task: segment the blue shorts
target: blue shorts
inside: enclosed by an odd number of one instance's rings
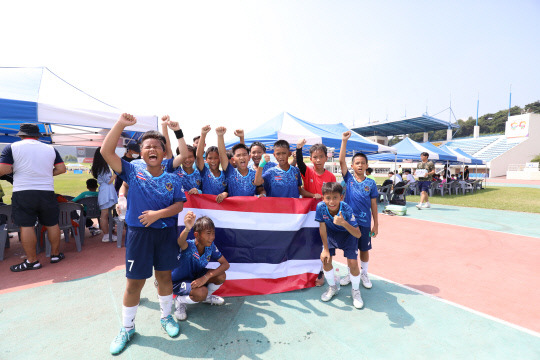
[[[358,255],[357,243],[355,237],[351,235],[346,238],[345,240],[337,241],[329,236],[327,237],[329,250],[331,257],[335,256],[335,248],[340,249],[344,251],[344,256],[348,259],[357,259]]]
[[[369,235],[371,231],[371,228],[367,226],[359,226],[359,227],[361,231],[361,236],[358,240],[358,249],[361,251],[368,251],[372,249],[371,242],[371,236]]]
[[[203,269],[192,277],[193,278],[188,279],[184,279],[177,281],[173,281],[173,294],[181,296],[188,295],[190,294],[191,290],[191,282],[199,278],[204,276],[208,271],[210,269]]]
[[[426,191],[424,192],[429,192],[430,184],[431,186],[431,181],[420,181],[419,180],[418,185],[420,192]]]
[[[179,247],[177,243],[177,226],[159,229],[136,227],[129,227],[129,231],[126,234],[126,277],[132,279],[146,279],[151,277],[154,269],[158,271],[165,271],[174,269],[177,264],[177,256],[179,252]]]

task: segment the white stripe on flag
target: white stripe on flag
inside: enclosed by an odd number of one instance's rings
[[[314,220],[315,216],[315,211],[311,211],[306,214],[261,213],[249,212],[243,212],[193,208],[185,208],[178,214],[178,224],[183,226],[185,214],[189,211],[193,211],[197,217],[206,216],[210,217],[217,228],[224,228],[246,230],[279,231],[297,231],[302,228],[312,228],[319,227],[319,223]]]
[[[226,272],[227,276],[227,280],[254,279],[275,279],[308,273],[318,274],[321,266],[321,262],[320,259],[314,259],[312,260],[291,260],[283,262],[279,264],[255,263],[230,263],[230,267]],[[217,262],[210,262],[206,268],[216,269],[220,264]]]

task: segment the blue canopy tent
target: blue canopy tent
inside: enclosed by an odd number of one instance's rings
[[[420,155],[423,152],[428,152],[430,161],[446,161],[439,158],[443,154],[441,154],[414,141],[409,138],[405,138],[400,142],[392,146],[397,150],[397,155],[391,154],[380,154],[368,155],[369,160],[388,161],[395,161],[400,162],[406,160],[412,160],[419,161],[421,160]],[[443,155],[446,157],[447,155]]]
[[[437,160],[444,161],[445,161],[453,163],[461,163],[463,159],[458,159],[458,156],[457,156],[438,147],[429,142],[424,142],[426,143],[420,143],[420,145],[426,148],[439,155],[439,159]]]
[[[339,155],[342,137],[342,133],[349,130],[346,126],[340,123],[336,124],[318,124],[309,122],[298,118],[286,112],[284,112],[259,126],[258,128],[246,134],[244,141],[248,146],[256,140],[266,145],[268,153],[273,153],[273,144],[279,139],[286,140],[291,144],[291,148],[294,149],[298,140],[303,138],[307,140],[303,150],[304,155],[308,155],[310,146],[318,143],[322,143],[328,147],[335,148],[335,156]],[[347,154],[350,155],[357,152],[362,152],[366,154],[373,154],[381,152],[395,152],[394,148],[376,143],[361,136],[354,132],[352,134],[347,144]],[[234,145],[240,142],[237,138],[226,142],[226,148],[229,149]]]
[[[122,111],[99,100],[85,93],[62,79],[45,67],[29,68],[7,67],[0,67],[0,143],[10,143],[20,140],[16,135],[21,123],[36,123],[44,135],[40,140],[49,143],[63,145],[100,146],[109,129],[113,126]],[[143,133],[149,130],[157,130],[157,117],[136,115],[138,123],[122,134],[124,145],[129,142],[138,140]]]
[[[458,148],[452,148],[445,146],[447,145],[443,145],[438,148],[440,148],[448,152],[453,153],[457,156],[461,156],[463,159],[462,163],[473,165],[484,165],[484,161],[480,159],[474,157],[470,155]]]

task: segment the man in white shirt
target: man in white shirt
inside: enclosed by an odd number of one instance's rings
[[[58,225],[59,208],[54,191],[54,185],[53,176],[61,174],[66,172],[65,164],[57,151],[51,146],[38,141],[41,136],[37,124],[27,123],[20,125],[20,130],[17,134],[22,140],[9,145],[4,148],[0,157],[0,176],[13,172],[12,216],[15,223],[20,226],[21,240],[27,259],[21,263],[10,267],[11,271],[16,272],[41,269],[41,265],[37,258],[36,251],[37,238],[34,229],[36,219],[47,228],[48,235],[51,245],[51,263],[56,263],[64,259],[64,255],[59,252],[60,240],[60,229]]]
[[[410,170],[405,170],[404,172],[405,180],[407,184],[411,184],[415,182],[416,182],[416,180],[412,174],[411,174]]]

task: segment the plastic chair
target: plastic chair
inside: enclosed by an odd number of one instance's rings
[[[85,229],[85,222],[81,222],[82,216],[79,217],[77,235],[75,235],[75,230],[73,226],[71,213],[74,211],[78,211],[82,214],[83,210],[83,206],[81,204],[70,202],[65,203],[59,203],[59,223],[60,231],[64,231],[64,236],[65,242],[69,242],[70,230],[73,234],[76,242],[77,251],[80,252],[82,248],[82,243],[83,233]],[[50,242],[48,238],[48,234],[46,231],[45,236],[45,246],[46,256],[50,258],[51,252],[51,246]]]
[[[410,185],[411,184],[407,184],[405,185],[396,187],[392,190],[390,198],[393,200],[402,200],[406,201],[406,197],[408,193]]]
[[[389,195],[391,191],[392,184],[388,184],[390,185],[383,186],[380,188],[379,193],[379,200],[382,196],[382,198],[381,202],[387,203],[388,205],[389,201]]]
[[[460,181],[454,181],[450,183],[449,194],[451,195],[453,191],[456,195],[457,195],[460,189],[462,188],[461,185]]]
[[[12,216],[12,205],[0,205],[0,217],[4,217],[5,223],[0,226],[0,260],[4,260],[4,254],[5,248],[10,248],[9,237],[9,233],[17,232],[20,240],[20,227],[14,223]],[[37,254],[41,252],[39,237],[39,226],[35,226],[36,233],[36,237],[38,240],[36,243],[36,252]]]
[[[81,216],[81,223],[85,224],[86,218],[97,218],[99,226],[101,227],[100,219],[101,213],[98,202],[98,198],[94,196],[95,197],[90,197],[84,198],[78,201],[78,203],[84,206],[86,211],[86,215]],[[113,227],[114,223],[112,213],[112,209],[109,209],[108,215],[109,229],[109,239],[112,239]],[[84,243],[84,227],[82,232],[83,236],[82,242]]]
[[[436,181],[432,181],[428,190],[429,196],[433,196],[434,192],[439,188],[440,182]]]

